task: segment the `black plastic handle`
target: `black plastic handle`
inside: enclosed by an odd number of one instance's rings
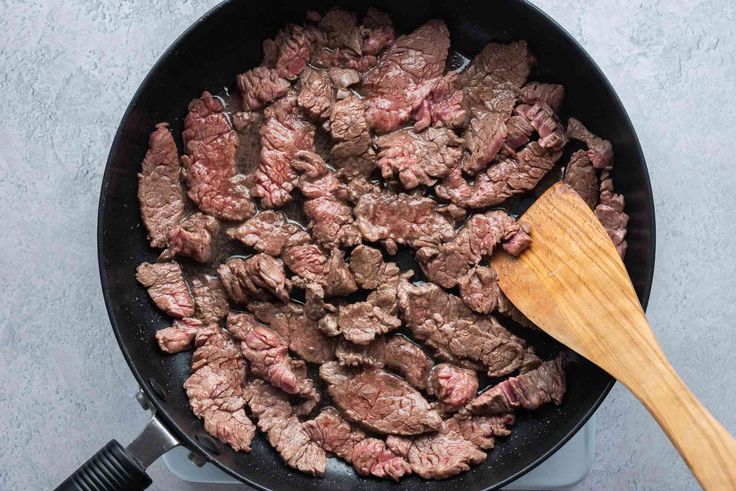
[[[57,487],[55,491],[134,491],[146,489],[152,482],[145,469],[126,449],[115,440],[111,440],[99,451],[76,470],[73,474]]]

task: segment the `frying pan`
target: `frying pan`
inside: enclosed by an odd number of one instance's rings
[[[322,11],[336,4],[362,13],[370,2],[357,0],[267,1],[227,1],[213,9],[182,34],[157,62],[136,93],[120,123],[108,159],[101,189],[98,223],[98,257],[103,292],[112,327],[123,354],[141,389],[141,397],[155,414],[143,433],[126,449],[113,440],[57,488],[64,490],[144,489],[151,482],[144,469],[171,446],[182,445],[203,460],[211,462],[243,482],[262,489],[397,489],[397,483],[357,476],[348,465],[330,458],[325,478],[312,478],[288,468],[260,434],[255,438],[250,454],[237,453],[205,434],[202,422],[193,416],[182,386],[190,371],[191,353],[168,356],[159,351],[152,334],[170,322],[151,302],[135,279],[135,268],[141,262],[155,260],[156,252],[149,248],[139,214],[136,175],[147,147],[148,135],[157,121],[170,121],[175,138],[179,138],[188,102],[206,89],[218,92],[231,85],[236,74],[261,63],[261,41],[272,36],[287,22],[302,22],[307,9]],[[576,115],[594,132],[613,141],[616,155],[615,186],[626,197],[626,210],[630,216],[626,265],[642,305],[647,305],[652,279],[655,247],[653,199],[646,164],[631,122],[614,91],[592,59],[558,24],[527,2],[514,0],[479,1],[401,0],[373,0],[372,4],[389,13],[399,31],[409,31],[430,18],[444,18],[451,32],[453,48],[471,57],[489,41],[526,39],[539,61],[533,79],[564,84],[568,95],[561,116]],[[561,406],[547,406],[530,413],[519,413],[513,433],[490,452],[486,462],[448,480],[428,482],[411,475],[399,484],[406,490],[496,489],[530,471],[564,444],[591,416],[614,384],[612,377],[585,360],[573,355],[568,371],[568,391]],[[531,339],[543,356],[550,356],[561,348],[541,334]]]

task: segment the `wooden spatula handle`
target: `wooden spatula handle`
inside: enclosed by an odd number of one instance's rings
[[[638,361],[637,366],[625,373],[620,379],[639,399],[656,419],[678,450],[703,488],[708,491],[715,490],[736,490],[736,441],[699,401],[678,376],[661,351],[653,339],[640,345],[642,352],[632,354]]]

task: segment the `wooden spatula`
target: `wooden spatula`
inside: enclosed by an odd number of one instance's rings
[[[533,242],[529,249],[516,258],[500,252],[491,261],[498,274],[500,287],[518,309],[546,333],[602,368],[625,385],[649,410],[674,444],[705,490],[736,490],[736,441],[701,404],[677,375],[663,354],[648,323],[623,263],[604,229],[590,209],[569,186],[561,183],[552,187],[535,202],[520,219],[531,226]]]

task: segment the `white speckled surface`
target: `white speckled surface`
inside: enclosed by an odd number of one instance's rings
[[[101,295],[95,256],[96,209],[102,171],[115,128],[133,92],[157,57],[190,23],[215,4],[216,0],[115,1],[111,0],[0,0],[0,225],[0,290],[3,294],[0,321],[0,490],[49,489],[111,437],[127,444],[143,426],[147,418],[132,399],[137,388],[112,336]],[[736,221],[736,163],[732,157],[736,116],[736,3],[730,0],[629,2],[621,0],[537,0],[538,4],[572,33],[595,58],[620,95],[637,129],[650,168],[657,210],[657,265],[649,315],[664,349],[685,381],[731,432],[736,432],[736,336],[733,321],[736,317]],[[598,449],[592,473],[576,489],[614,490],[631,489],[666,490],[697,489],[696,484],[660,430],[630,394],[617,385],[598,413]],[[182,484],[158,462],[151,469],[155,489],[233,489]]]

